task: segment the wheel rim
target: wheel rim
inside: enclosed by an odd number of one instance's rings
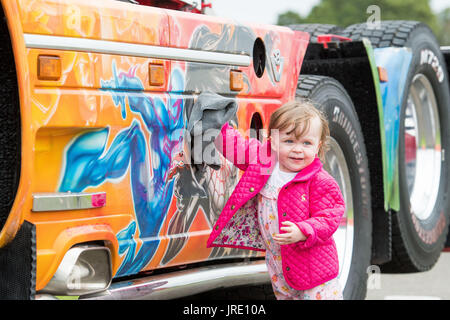
[[[422,74],[417,74],[413,79],[409,92],[405,114],[404,124],[405,166],[405,175],[410,204],[411,211],[419,220],[426,220],[432,215],[439,191],[441,167],[441,141],[439,119],[436,98],[432,87],[427,77]]]
[[[344,198],[346,206],[346,211],[337,230],[333,236],[337,247],[339,263],[339,274],[338,278],[342,288],[344,288],[348,278],[350,270],[353,250],[354,220],[352,191],[349,172],[343,151],[334,138],[330,138],[329,144],[330,148],[326,154],[324,167],[337,182]]]

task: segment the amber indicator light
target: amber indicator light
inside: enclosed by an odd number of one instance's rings
[[[235,91],[240,91],[242,90],[244,86],[243,79],[243,75],[241,71],[237,70],[231,70],[230,73],[230,90]]]
[[[387,82],[388,80],[388,75],[387,70],[381,67],[377,67],[379,76],[380,82]]]
[[[38,79],[41,80],[53,80],[53,81],[61,79],[61,60],[59,56],[55,56],[39,55],[38,58]]]
[[[165,81],[165,72],[164,67],[162,64],[158,64],[150,63],[149,66],[149,84],[152,86],[160,86],[164,85]]]

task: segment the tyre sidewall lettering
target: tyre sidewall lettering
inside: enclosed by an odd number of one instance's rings
[[[439,192],[433,212],[429,218],[425,220],[421,220],[417,218],[410,208],[409,201],[409,195],[406,190],[406,184],[404,174],[400,172],[400,193],[403,194],[403,199],[400,199],[401,207],[400,211],[407,214],[409,221],[410,234],[414,240],[423,250],[428,251],[442,241],[442,237],[446,234],[447,218],[444,210],[448,207],[445,195],[447,192],[447,182],[446,177],[448,176],[447,161],[441,161],[441,174]],[[446,149],[448,130],[442,123],[444,117],[448,117],[448,112],[441,107],[443,99],[441,95],[442,90],[445,90],[445,77],[442,70],[442,66],[432,44],[422,39],[423,41],[416,41],[417,45],[412,44],[413,49],[413,57],[407,82],[408,86],[412,83],[412,80],[416,74],[422,74],[427,77],[431,84],[437,101],[440,124],[442,149]],[[406,102],[409,92],[409,86],[403,98],[400,128],[401,135],[398,139],[403,139]],[[400,166],[404,166],[404,141],[400,141],[399,146],[401,147],[399,160]]]
[[[364,297],[367,289],[367,268],[370,264],[372,240],[372,223],[370,183],[368,164],[362,131],[352,101],[341,84],[332,78],[313,76],[309,80],[308,76],[302,76],[308,79],[308,86],[315,82],[313,89],[307,88],[301,92],[310,91],[306,98],[312,100],[328,119],[331,136],[342,150],[349,173],[353,206],[353,249],[351,255],[351,264],[349,265],[348,276],[344,285],[344,299],[360,299]]]
[[[332,127],[338,126],[346,135],[347,141],[343,141],[342,146],[350,145],[351,147],[353,159],[357,167],[357,175],[352,175],[351,179],[352,181],[356,180],[354,176],[359,176],[359,180],[355,182],[360,185],[362,205],[362,216],[368,219],[370,215],[367,208],[370,207],[370,198],[368,195],[368,182],[366,176],[366,169],[364,165],[364,157],[361,151],[361,147],[354,129],[352,123],[341,107],[336,104],[333,104],[330,109],[332,110],[330,120],[331,118]],[[338,141],[343,138],[338,137]]]
[[[344,113],[338,105],[334,105],[333,110],[332,122],[333,122],[341,126],[344,131],[348,136],[351,145],[354,152],[356,162],[359,166],[363,160],[363,157],[361,153],[359,143],[356,138],[356,134],[350,122]]]
[[[330,134],[337,142],[343,151],[349,170],[353,199],[354,223],[354,240],[352,259],[352,264],[344,293],[346,297],[352,297],[354,293],[346,290],[353,290],[358,287],[359,283],[365,283],[367,275],[365,272],[370,263],[371,252],[370,249],[372,240],[371,236],[372,232],[372,225],[370,187],[370,181],[369,172],[367,166],[367,160],[364,156],[365,148],[362,144],[362,132],[360,128],[356,129],[354,125],[358,123],[355,110],[353,116],[350,110],[346,110],[350,107],[344,104],[347,101],[340,102],[335,100],[329,102],[322,110],[328,118],[330,127]],[[358,138],[357,130],[359,129],[361,138]],[[370,242],[370,247],[365,246]]]
[[[427,64],[432,68],[435,73],[437,79],[441,84],[444,80],[445,76],[445,74],[437,56],[436,55],[432,50],[425,48],[427,49],[422,49],[420,52],[420,65]]]

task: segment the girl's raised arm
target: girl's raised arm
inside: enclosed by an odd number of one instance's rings
[[[222,128],[220,133],[214,142],[217,149],[231,162],[240,169],[244,171],[248,168],[249,165],[258,163],[262,155],[260,153],[262,145],[261,142],[254,138],[247,139],[242,136],[239,131],[235,129],[230,125],[227,122]]]

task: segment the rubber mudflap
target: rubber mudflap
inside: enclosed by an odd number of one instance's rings
[[[36,244],[35,225],[25,220],[15,237],[9,244],[0,249],[0,300],[32,300],[35,298],[36,278]]]

